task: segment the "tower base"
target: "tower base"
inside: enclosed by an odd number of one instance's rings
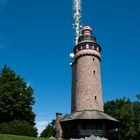
[[[118,140],[118,135],[116,127],[117,128],[118,128],[120,124],[120,122],[114,118],[108,115],[103,112],[95,110],[83,110],[85,111],[81,111],[73,113],[67,117],[61,120],[61,124],[63,132],[63,138],[66,139],[75,138],[79,138],[94,135],[94,136],[98,136],[102,137],[109,138],[109,140]]]

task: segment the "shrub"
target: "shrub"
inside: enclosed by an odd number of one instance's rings
[[[28,136],[37,137],[37,129],[28,123],[29,122],[23,121],[15,120],[11,122],[1,123],[0,126],[0,134],[8,134],[17,135]]]

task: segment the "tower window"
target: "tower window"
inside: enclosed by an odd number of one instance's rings
[[[95,75],[95,70],[93,72]]]
[[[89,49],[89,44],[86,44],[86,49]]]
[[[95,96],[95,100],[97,101],[97,96]]]
[[[94,49],[94,45],[93,44],[92,49]]]
[[[84,44],[83,49],[86,49],[86,46]]]
[[[93,62],[95,60],[93,57]]]
[[[97,47],[97,51],[99,52],[99,47]]]

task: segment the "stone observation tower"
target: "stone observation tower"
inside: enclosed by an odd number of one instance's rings
[[[70,56],[73,58],[73,62],[71,66],[72,68],[72,91],[71,114],[60,121],[61,126],[63,131],[63,137],[67,139],[70,138],[76,138],[88,136],[92,135],[99,136],[103,137],[102,136],[115,140],[115,138],[111,138],[109,132],[113,129],[117,128],[119,125],[119,121],[112,117],[104,113],[103,107],[102,94],[101,77],[100,70],[101,50],[101,46],[97,43],[96,42],[96,37],[92,35],[92,31],[91,27],[87,26],[85,26],[82,30],[82,34],[79,38],[78,40],[78,44],[74,47],[73,52]]]
[[[92,30],[91,27],[87,26],[85,26],[82,30],[82,36],[79,37],[79,40],[77,45],[75,46],[74,51],[74,61],[72,65],[72,101],[71,106],[72,104],[71,111],[72,113],[77,111],[90,110],[96,110],[103,111],[102,92],[101,82],[100,67],[100,63],[101,55],[100,57],[101,47],[96,43],[96,39],[95,37],[90,34],[92,34]]]

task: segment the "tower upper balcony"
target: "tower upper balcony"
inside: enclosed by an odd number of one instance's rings
[[[92,35],[92,28],[89,26],[84,26],[82,30],[82,34],[79,38],[78,41],[78,43],[75,47],[73,51],[76,57],[87,54],[95,55],[100,58],[100,55],[101,49],[100,45],[96,43],[96,37]]]

